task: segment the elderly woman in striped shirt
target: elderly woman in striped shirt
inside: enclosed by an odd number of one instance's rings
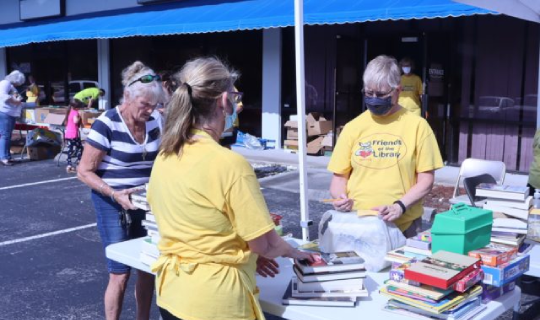
[[[95,121],[87,138],[82,158],[78,170],[78,178],[92,189],[91,197],[95,208],[98,228],[104,248],[111,244],[146,235],[146,231],[141,225],[145,212],[134,207],[130,202],[129,194],[133,192],[132,188],[148,182],[153,164],[159,150],[161,131],[161,116],[155,109],[164,97],[159,76],[151,69],[137,61],[122,71],[122,83],[124,87],[122,104],[105,112]],[[120,263],[107,259],[109,280],[104,299],[106,319],[118,319],[121,312],[123,299],[130,273],[130,268]],[[137,319],[149,319],[154,284],[152,275],[138,271],[135,291],[137,306]]]

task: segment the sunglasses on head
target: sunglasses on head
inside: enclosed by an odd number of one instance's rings
[[[130,83],[128,86],[130,86],[135,83],[139,81],[142,83],[149,83],[153,81],[160,81],[161,79],[162,78],[158,75],[144,75]]]
[[[362,93],[366,96],[368,97],[372,97],[383,98],[387,96],[395,90],[395,88],[393,88],[386,92],[373,91],[364,89],[362,89]]]
[[[238,103],[242,102],[243,92],[233,91],[228,92],[228,93],[231,97],[232,101],[236,102],[234,103]]]

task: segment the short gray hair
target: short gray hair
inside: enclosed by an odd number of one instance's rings
[[[401,75],[396,59],[392,57],[384,55],[380,55],[369,62],[364,72],[363,78],[364,88],[367,87],[377,90],[383,90],[389,88],[393,89],[398,87],[400,85]]]
[[[156,73],[150,68],[139,61],[136,61],[122,71],[122,83],[124,86],[124,93],[127,93],[131,100],[141,96],[158,98],[158,102],[162,102],[164,97],[164,92],[162,88],[161,81],[155,80],[148,83],[143,83],[136,80],[145,75],[155,75]]]
[[[21,72],[17,70],[15,70],[5,77],[5,79],[14,85],[18,86],[24,84],[25,80],[25,75]]]

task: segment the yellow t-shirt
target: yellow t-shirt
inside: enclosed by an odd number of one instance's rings
[[[393,114],[383,117],[375,116],[368,110],[347,124],[340,135],[327,169],[336,174],[350,174],[347,186],[347,196],[354,200],[353,210],[368,209],[381,205],[388,205],[401,198],[416,182],[416,173],[431,171],[443,166],[442,160],[438,146],[432,130],[425,119],[416,116],[405,109],[401,109]],[[406,230],[414,220],[420,217],[423,212],[422,203],[418,202],[407,210],[395,223],[402,231]]]
[[[413,74],[409,75],[401,75],[401,84],[402,90],[399,96],[398,103],[403,107],[410,111],[419,116],[421,115],[421,104],[420,97],[423,91],[422,88],[422,83],[421,79],[416,75]]]
[[[27,102],[35,102],[37,106],[39,103],[38,98],[40,89],[39,88],[37,85],[33,84],[28,87],[26,93],[27,98]]]
[[[177,317],[188,320],[222,319],[239,320],[264,319],[259,304],[255,276],[257,254],[250,252],[247,242],[275,229],[271,219],[258,182],[251,166],[242,156],[222,147],[205,133],[197,130],[197,135],[205,135],[194,143],[184,145],[182,157],[159,155],[154,165],[149,183],[148,198],[162,238],[158,245],[162,255],[153,268],[157,273],[156,281],[157,304]]]

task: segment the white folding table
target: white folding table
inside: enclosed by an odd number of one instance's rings
[[[365,281],[366,286],[369,292],[369,297],[360,299],[356,307],[352,308],[342,307],[291,306],[285,306],[281,303],[283,295],[293,274],[291,260],[284,258],[279,258],[280,272],[275,278],[264,278],[257,275],[257,284],[260,290],[260,303],[265,312],[288,319],[307,320],[325,320],[368,319],[403,320],[411,319],[411,317],[391,313],[382,310],[388,298],[379,294],[379,290],[384,281],[388,278],[388,271],[377,273],[369,272]],[[149,266],[142,264],[139,260],[142,238],[110,245],[106,249],[106,257],[146,272],[150,272]],[[486,309],[474,319],[495,319],[508,310],[519,311],[521,295],[521,289],[516,286],[515,290],[487,304]],[[288,242],[293,242],[297,239]]]

